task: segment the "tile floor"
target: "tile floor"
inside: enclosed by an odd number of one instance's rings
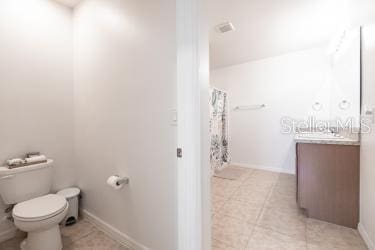
[[[308,218],[298,209],[295,200],[295,176],[258,170],[244,169],[245,173],[240,179],[235,181],[212,177],[213,239],[213,250],[260,250],[264,249],[287,250],[329,250],[339,249],[346,250],[367,249],[357,231],[343,227]],[[82,220],[75,225],[62,228],[64,250],[129,250],[99,230],[86,220]],[[15,238],[0,244],[0,250],[18,250],[20,242],[26,237],[23,233],[19,233]]]
[[[298,209],[295,199],[296,186],[295,181],[295,176],[291,175],[258,170],[244,169],[245,173],[239,180],[231,180],[212,177],[212,205],[213,215],[212,224],[213,250],[251,250],[271,249],[284,250],[328,250],[339,249],[346,250],[367,249],[365,244],[356,230],[308,218]]]
[[[86,220],[82,220],[72,226],[64,227],[61,229],[64,247],[63,250],[130,250],[130,249],[118,243],[99,230]],[[20,232],[16,237],[0,244],[0,250],[18,250],[21,248],[19,246],[21,241],[25,238],[25,234]]]

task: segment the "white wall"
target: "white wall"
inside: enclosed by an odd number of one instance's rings
[[[361,184],[360,191],[361,189],[360,220],[362,234],[367,241],[371,250],[375,249],[375,198],[374,194],[375,186],[375,137],[374,124],[370,124],[372,127],[372,133],[368,134],[362,134],[361,151],[361,178],[360,182]],[[362,87],[362,100],[363,106],[370,109],[375,107],[375,70],[374,72],[375,64],[375,25],[367,26],[363,29],[363,49],[362,74],[363,78]],[[361,112],[365,113],[366,109]]]
[[[281,134],[280,121],[282,117],[291,117],[297,119],[305,119],[310,115],[315,115],[318,119],[327,120],[330,114],[329,106],[330,100],[329,63],[325,49],[316,48],[261,60],[215,70],[211,72],[211,85],[228,91],[229,101],[229,149],[232,162],[262,167],[277,169],[288,172],[294,172],[293,134]],[[233,111],[234,107],[240,105],[252,105],[254,104],[267,104],[265,109],[249,111]],[[312,105],[317,101],[323,104],[323,111],[317,112],[312,110]]]
[[[76,165],[79,176],[79,185],[83,191],[83,208],[87,210],[140,243],[153,249],[168,250],[177,249],[177,243],[176,144],[176,127],[171,126],[171,108],[176,108],[176,62],[175,1],[169,0],[148,1],[144,0],[85,0],[75,12],[75,134],[76,138],[75,157]],[[115,191],[106,186],[106,179],[113,173],[130,177],[130,185],[119,191]]]
[[[73,66],[72,11],[48,0],[0,0],[0,7],[0,143],[0,165],[8,158],[22,156],[29,151],[40,151],[55,160],[55,189],[65,187],[74,184],[74,170],[72,162],[73,150]],[[0,220],[0,234],[10,228],[10,223]],[[3,218],[4,205],[0,203],[0,218]]]

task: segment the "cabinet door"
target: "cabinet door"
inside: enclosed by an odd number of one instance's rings
[[[305,208],[309,217],[318,219],[350,227],[356,228],[359,220],[359,146],[330,145],[320,144],[297,144],[297,151],[298,185],[298,202],[301,208]]]

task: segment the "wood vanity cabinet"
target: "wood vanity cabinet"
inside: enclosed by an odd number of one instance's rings
[[[313,218],[356,229],[359,221],[359,171],[360,161],[359,159],[360,149],[358,145],[317,144],[309,143],[297,143],[297,201],[300,207],[306,210],[307,216]]]

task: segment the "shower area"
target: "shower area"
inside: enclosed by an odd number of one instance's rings
[[[209,125],[210,141],[210,162],[211,170],[212,174],[218,174],[228,166],[230,161],[229,153],[228,148],[228,96],[225,91],[214,88],[210,88],[210,97],[209,101],[210,113]]]

